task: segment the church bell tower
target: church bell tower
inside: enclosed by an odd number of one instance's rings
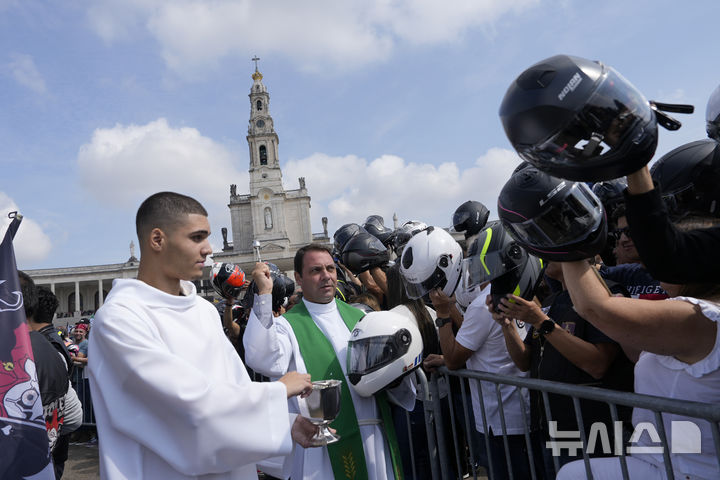
[[[250,114],[246,139],[249,147],[249,194],[243,195],[237,193],[237,185],[231,185],[229,204],[232,228],[232,248],[228,244],[224,249],[235,254],[253,253],[253,244],[258,241],[260,245],[258,253],[262,255],[263,260],[278,261],[284,258],[290,258],[299,247],[311,242],[313,237],[310,224],[310,198],[307,191],[304,178],[299,178],[299,188],[295,190],[284,190],[278,147],[279,141],[270,112],[270,97],[257,64],[259,58],[254,57],[255,70],[252,76],[253,83],[249,92]]]

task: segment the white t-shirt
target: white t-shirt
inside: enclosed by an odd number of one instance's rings
[[[510,376],[527,377],[530,373],[520,371],[515,365],[508,353],[502,329],[493,319],[485,304],[485,298],[489,293],[490,285],[470,304],[465,314],[463,323],[456,336],[457,343],[474,352],[466,363],[468,369]],[[500,413],[495,385],[491,382],[471,380],[471,393],[476,426],[479,432],[484,433],[478,383],[482,385],[483,398],[486,417],[494,435],[502,435]],[[529,419],[529,396],[526,389],[521,395],[519,388],[508,385],[501,385],[500,389],[506,426],[508,434],[523,434],[525,430],[523,424],[523,408],[525,412],[524,418]],[[525,338],[526,330],[515,325],[521,338]]]

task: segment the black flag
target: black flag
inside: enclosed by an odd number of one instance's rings
[[[0,247],[0,479],[22,479],[35,475],[33,479],[55,479],[50,458],[49,444],[35,366],[23,304],[12,241],[18,229],[22,216],[16,215],[9,226]]]

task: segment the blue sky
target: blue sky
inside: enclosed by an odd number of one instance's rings
[[[562,52],[599,60],[617,69],[650,99],[695,104],[695,115],[678,116],[684,125],[678,132],[662,131],[656,158],[677,146],[703,137],[706,100],[720,81],[720,66],[716,44],[717,2],[629,1],[586,2],[531,0],[440,1],[435,0],[281,1],[102,0],[53,2],[29,0],[0,0],[0,233],[5,231],[6,212],[17,209],[26,216],[15,242],[19,268],[44,268],[124,262],[128,257],[136,206],[152,192],[169,189],[193,195],[209,208],[214,247],[222,246],[220,227],[229,225],[229,185],[236,182],[240,194],[248,189],[248,150],[246,140],[253,55],[260,56],[259,67],[271,96],[270,109],[278,135],[285,187],[293,190],[304,175],[312,200],[312,231],[322,232],[321,217],[328,216],[330,233],[346,222],[362,223],[369,214],[381,214],[392,225],[392,215],[447,227],[454,209],[468,199],[483,201],[495,216],[497,193],[519,161],[506,138],[496,112],[507,88],[520,72],[537,61]]]

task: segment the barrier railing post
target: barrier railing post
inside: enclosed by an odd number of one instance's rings
[[[433,373],[429,382],[422,369],[415,369],[416,379],[419,381],[420,389],[417,396],[422,400],[423,406],[428,446],[428,454],[430,463],[431,473],[433,480],[441,480],[441,476],[439,464],[441,463],[441,454],[438,450],[437,431],[435,407],[434,404],[440,402],[437,385],[437,375]]]

